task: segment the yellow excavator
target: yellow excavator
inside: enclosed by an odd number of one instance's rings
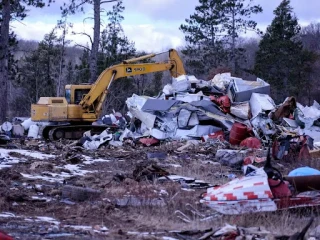
[[[119,64],[110,67],[102,72],[94,84],[70,85],[65,85],[65,97],[40,97],[39,101],[31,106],[31,120],[37,122],[48,122],[51,123],[43,128],[42,132],[42,136],[47,139],[55,140],[63,138],[68,139],[78,139],[82,137],[84,132],[91,130],[93,134],[101,132],[109,126],[102,125],[92,125],[92,123],[99,119],[105,99],[111,84],[115,80],[120,78],[163,71],[170,71],[171,77],[177,77],[186,74],[183,63],[176,50],[172,49],[168,51],[169,55],[168,61],[151,63],[136,63],[140,61],[152,58],[160,54],[151,54],[136,58],[126,60]]]

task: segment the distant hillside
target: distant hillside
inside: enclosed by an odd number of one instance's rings
[[[25,40],[21,39],[18,43],[17,49],[14,54],[15,59],[18,60],[24,57],[30,53],[31,52],[36,50],[39,44],[39,42],[31,40]],[[81,57],[83,53],[83,49],[82,49],[78,47],[69,46],[71,47],[66,47],[66,59],[67,63],[70,59],[74,64],[76,64],[80,63],[80,57]]]

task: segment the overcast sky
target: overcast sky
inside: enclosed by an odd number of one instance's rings
[[[179,27],[194,11],[199,2],[198,0],[123,0],[125,8],[123,26],[125,33],[129,39],[135,42],[135,45],[138,50],[157,52],[171,48],[175,48],[184,45],[184,36]],[[65,1],[66,3],[70,0],[57,0],[51,6],[41,9],[30,8],[29,15],[22,23],[15,21],[12,25],[19,38],[30,40],[42,40],[45,34],[50,32],[53,29],[61,15],[60,7]],[[319,8],[320,10],[320,0],[291,0],[291,4],[301,25],[306,25],[311,22],[320,21]],[[264,12],[253,17],[258,23],[258,27],[263,30],[269,25],[273,18],[273,10],[280,4],[281,0],[255,0],[255,3],[261,5]],[[78,32],[85,32],[91,35],[93,23],[89,20],[83,21],[84,18],[93,16],[89,5],[84,14],[80,12],[67,19],[74,24],[73,31]],[[86,44],[88,38],[70,35],[68,39],[72,39],[74,43]],[[106,10],[111,9],[112,3],[108,3],[103,6]],[[102,19],[106,21],[105,13],[102,13]]]

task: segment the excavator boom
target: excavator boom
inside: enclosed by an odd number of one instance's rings
[[[175,77],[185,74],[185,72],[182,61],[176,51],[172,49],[169,52],[169,58],[168,62],[154,63],[141,63],[137,64],[135,62],[151,58],[155,56],[155,54],[152,54],[124,61],[123,63],[113,66],[103,71],[98,78],[91,88],[89,92],[83,99],[80,104],[86,112],[92,110],[94,110],[98,115],[101,111],[101,104],[104,100],[108,90],[113,80],[119,79],[119,78],[145,74],[169,70],[172,76]],[[94,104],[100,97],[100,104]]]
[[[186,74],[183,64],[176,50],[171,49],[169,52],[169,57],[168,61],[151,63],[137,63],[137,62],[155,57],[158,54],[151,54],[123,61],[122,63],[110,67],[103,71],[93,85],[66,85],[66,97],[41,97],[37,104],[32,104],[31,109],[31,119],[34,121],[44,121],[49,122],[52,124],[45,127],[43,131],[43,137],[53,139],[65,138],[72,139],[80,138],[84,132],[89,130],[93,131],[101,132],[103,126],[93,126],[90,124],[99,118],[110,86],[113,81],[120,78],[164,71],[170,71],[171,76],[176,77]]]

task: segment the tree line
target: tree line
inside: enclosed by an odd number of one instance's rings
[[[7,117],[30,115],[30,105],[38,100],[42,96],[64,96],[64,85],[69,84],[92,83],[103,70],[126,59],[147,54],[136,50],[135,43],[126,36],[122,26],[125,8],[121,0],[71,0],[61,7],[61,18],[58,22],[56,27],[46,34],[43,40],[38,43],[23,40],[17,41],[17,37],[10,27],[12,22],[18,19],[22,21],[27,16],[26,11],[29,6],[40,7],[50,7],[50,0],[21,0],[17,1],[3,0],[0,5],[0,123]],[[320,100],[317,93],[318,89],[320,38],[320,23],[312,23],[308,26],[301,28],[290,4],[290,0],[283,0],[274,11],[274,18],[264,33],[257,27],[257,23],[251,18],[255,15],[263,13],[263,9],[252,0],[200,0],[194,12],[179,28],[185,35],[186,45],[179,50],[184,61],[188,74],[193,74],[202,79],[210,79],[217,73],[229,71],[234,75],[248,79],[253,79],[257,76],[270,83],[272,90],[272,96],[278,104],[288,96],[296,96],[300,102],[310,104],[313,99]],[[157,95],[164,85],[170,81],[169,76],[164,73],[158,73],[120,79],[113,84],[107,97],[105,108],[105,113],[114,110],[125,110],[125,99],[134,93],[142,95]],[[72,23],[68,22],[68,16],[83,11],[84,4],[91,5],[94,13],[94,29],[92,34],[72,32]],[[74,44],[66,39],[67,34],[77,34],[88,36],[88,44],[84,46]],[[257,33],[259,38],[244,38],[248,31]],[[113,3],[111,11],[104,12],[101,5]],[[101,22],[101,16],[107,18],[107,23]]]

